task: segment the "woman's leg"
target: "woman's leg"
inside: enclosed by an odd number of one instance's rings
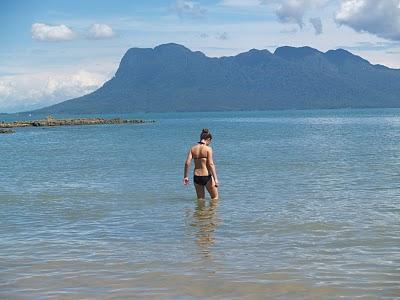
[[[219,198],[218,194],[218,190],[216,186],[215,188],[214,178],[211,178],[207,183],[206,187],[208,192],[209,193],[212,200],[218,199]]]
[[[205,190],[203,185],[200,185],[195,183],[194,185],[196,190],[197,198],[198,200],[203,199],[205,199]]]

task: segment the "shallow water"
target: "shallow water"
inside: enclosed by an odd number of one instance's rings
[[[400,299],[400,109],[370,110],[340,110],[153,114],[124,115],[158,120],[155,124],[58,127],[50,128],[18,128],[16,134],[0,136],[0,299],[120,299],[133,298],[156,299],[339,299]],[[195,143],[203,126],[210,128],[214,135],[213,146],[220,182],[220,201],[216,203],[196,203],[193,186],[185,187],[181,184],[184,160],[189,145]]]

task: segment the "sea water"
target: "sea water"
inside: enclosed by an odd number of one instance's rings
[[[156,123],[136,125],[104,125],[34,128],[17,128],[13,135],[0,135],[0,299],[7,299],[339,299],[400,299],[400,109],[367,109],[362,110],[341,110],[136,114],[120,117],[155,119]],[[197,202],[192,181],[187,188],[182,183],[184,161],[189,147],[197,142],[203,127],[209,128],[213,135],[212,147],[220,183],[220,200],[216,202]]]

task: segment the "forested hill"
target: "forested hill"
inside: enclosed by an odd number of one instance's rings
[[[35,111],[41,113],[123,113],[139,111],[153,112],[170,111],[254,110],[279,109],[345,108],[386,107],[400,107],[400,70],[387,68],[381,65],[372,65],[366,60],[343,49],[331,50],[324,53],[309,47],[296,48],[287,46],[278,48],[273,54],[267,50],[253,50],[230,57],[211,58],[198,51],[194,52],[179,44],[165,44],[152,48],[131,48],[125,54],[114,77],[97,90],[87,95]]]

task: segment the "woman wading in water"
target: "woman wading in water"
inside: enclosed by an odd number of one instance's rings
[[[184,169],[184,177],[183,181],[185,185],[189,185],[189,179],[188,175],[190,167],[191,161],[193,158],[195,163],[194,174],[193,179],[198,199],[205,199],[205,188],[206,188],[212,200],[218,199],[218,185],[219,185],[215,167],[213,159],[213,155],[212,148],[209,146],[212,140],[212,136],[208,129],[203,129],[200,136],[200,142],[189,150]]]

